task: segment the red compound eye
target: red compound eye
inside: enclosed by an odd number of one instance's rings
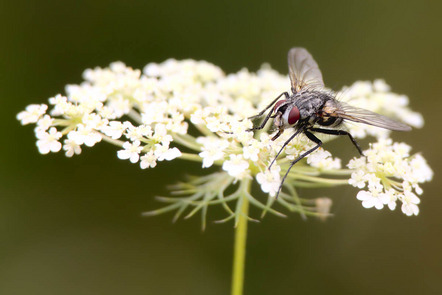
[[[274,107],[274,112],[276,112],[281,105],[282,104],[286,102],[286,100],[281,100],[277,102],[276,103]]]
[[[300,118],[300,114],[299,110],[296,106],[292,106],[294,107],[290,110],[290,112],[288,116],[288,123],[291,125],[295,124],[299,119]]]

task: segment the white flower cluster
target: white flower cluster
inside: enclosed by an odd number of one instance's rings
[[[244,69],[234,74],[226,75],[217,67],[209,63],[190,60],[178,61],[171,59],[160,64],[150,63],[142,71],[133,69],[120,62],[113,63],[107,68],[98,68],[86,70],[83,75],[85,81],[79,85],[67,85],[65,95],[57,95],[49,99],[50,111],[47,105],[30,105],[16,117],[24,124],[36,123],[35,132],[40,153],[59,152],[62,148],[68,157],[81,153],[84,146],[91,147],[103,140],[119,147],[117,154],[118,158],[139,164],[142,169],[156,166],[158,161],[171,160],[178,158],[202,162],[202,168],[218,166],[236,181],[255,179],[260,185],[263,192],[275,197],[280,185],[281,176],[292,160],[312,147],[312,143],[301,134],[289,143],[269,171],[268,167],[291,134],[289,129],[274,142],[268,129],[271,125],[255,133],[246,131],[252,127],[252,122],[246,118],[256,114],[290,85],[288,77],[280,74],[265,65],[255,74]],[[362,158],[351,162],[350,169],[356,169],[349,183],[361,188],[367,185],[369,190],[358,195],[364,202],[364,207],[388,205],[391,209],[396,199],[402,200],[406,213],[417,213],[416,200],[412,188],[418,193],[420,189],[417,185],[422,179],[412,179],[420,168],[428,167],[421,156],[408,157],[402,148],[392,144],[391,159],[380,156],[385,164],[380,168],[379,159],[367,152],[367,162]],[[408,98],[394,94],[381,79],[374,82],[358,82],[342,91],[342,98],[354,105],[398,118],[413,126],[420,127],[423,123],[421,116],[407,108]],[[300,181],[318,183],[327,179],[312,176],[327,170],[328,174],[341,169],[341,160],[333,157],[322,147],[292,168],[285,185],[292,185]],[[388,134],[382,129],[360,124],[351,124],[348,129],[356,138],[371,135],[385,138]],[[405,180],[400,185],[392,180],[395,176]],[[382,195],[382,202],[374,202],[376,194]],[[391,200],[385,204],[385,200],[387,194]],[[189,132],[189,124],[193,125]]]
[[[411,147],[403,143],[393,143],[391,139],[381,139],[378,143],[372,144],[370,149],[363,152],[366,156],[351,160],[348,165],[349,168],[354,170],[349,180],[349,184],[364,190],[359,191],[357,198],[362,201],[362,205],[366,208],[372,208],[381,209],[386,205],[392,210],[396,209],[397,200],[402,203],[401,208],[402,212],[409,216],[418,214],[420,209],[416,206],[421,202],[417,196],[423,192],[418,184],[432,180],[433,172],[424,159],[420,154],[410,155]]]
[[[86,70],[83,75],[86,81],[79,85],[67,85],[66,90],[66,96],[58,95],[48,100],[53,107],[50,113],[46,115],[47,105],[30,105],[22,112],[17,115],[22,124],[36,123],[35,133],[38,140],[37,145],[42,154],[61,151],[62,146],[68,157],[81,153],[83,145],[90,147],[104,139],[123,148],[118,154],[119,159],[128,159],[134,164],[141,159],[140,166],[144,168],[156,166],[156,161],[171,160],[182,155],[176,147],[168,147],[173,140],[171,133],[185,134],[188,126],[178,107],[164,101],[169,90],[157,86],[161,82],[156,78],[141,75],[140,71],[126,67],[123,63],[118,62],[105,69]],[[127,140],[120,140],[124,136]]]

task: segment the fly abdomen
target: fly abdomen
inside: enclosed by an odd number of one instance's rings
[[[318,118],[317,124],[322,126],[333,127],[340,125],[342,123],[343,119],[338,117],[324,116]]]

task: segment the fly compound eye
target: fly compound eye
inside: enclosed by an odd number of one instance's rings
[[[299,110],[296,106],[292,106],[294,107],[290,110],[290,112],[288,116],[288,123],[291,125],[295,124],[299,119],[300,118],[300,114]]]
[[[274,107],[274,112],[276,113],[279,107],[287,101],[285,100],[281,100],[277,102],[276,103]]]

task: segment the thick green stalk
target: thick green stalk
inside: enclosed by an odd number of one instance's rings
[[[247,198],[243,196],[240,201],[242,202],[241,207],[241,215],[239,216],[239,220],[235,229],[234,253],[233,260],[233,265],[232,284],[231,295],[243,295],[244,277],[245,262],[246,250],[246,237],[247,239],[248,211],[249,203]]]

